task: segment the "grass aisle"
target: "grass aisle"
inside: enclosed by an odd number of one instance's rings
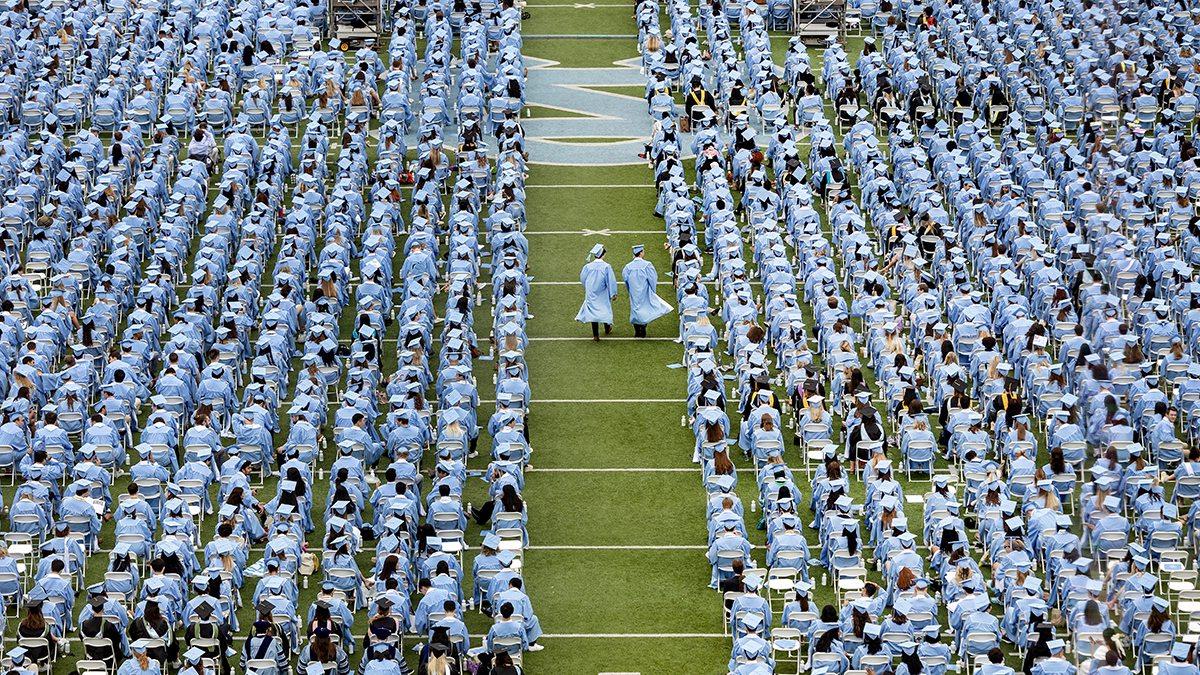
[[[679,425],[685,390],[684,371],[666,368],[681,359],[682,348],[671,340],[677,335],[678,316],[673,313],[649,325],[650,341],[634,341],[624,287],[613,304],[615,323],[612,338],[592,343],[589,326],[573,321],[583,296],[577,277],[591,246],[603,242],[618,279],[634,244],[642,243],[664,282],[669,264],[662,221],[651,215],[656,196],[645,165],[631,165],[602,167],[531,165],[526,188],[531,287],[528,360],[533,397],[529,424],[534,453],[524,492],[532,508],[525,576],[545,633],[545,651],[525,655],[528,672],[590,675],[615,672],[666,675],[724,673],[730,647],[721,634],[721,605],[708,586],[709,570],[705,557],[704,495],[696,467],[689,462],[693,436]],[[577,7],[559,0],[534,0],[525,34],[636,34],[631,5],[598,4],[597,8]],[[561,67],[601,67],[638,55],[635,39],[529,39],[522,49],[527,55],[559,61]],[[659,294],[673,304],[669,284]]]
[[[704,557],[703,490],[690,459],[691,434],[679,425],[685,388],[684,371],[666,367],[680,360],[682,347],[670,340],[678,334],[675,313],[650,324],[651,341],[634,340],[628,317],[628,298],[623,286],[614,304],[615,325],[611,338],[592,343],[589,326],[572,320],[583,297],[577,276],[593,243],[604,243],[618,279],[634,244],[643,244],[664,281],[668,262],[662,223],[651,214],[655,192],[652,186],[613,188],[599,186],[634,182],[619,175],[625,170],[645,167],[572,167],[568,172],[544,165],[531,170],[528,201],[531,274],[535,276],[531,302],[529,365],[534,386],[530,428],[535,453],[525,492],[537,512],[530,517],[531,548],[526,554],[526,577],[547,638],[545,651],[526,656],[530,670],[569,673],[720,673],[728,657],[728,644],[721,636],[720,605],[707,585],[709,569]],[[584,229],[612,229],[609,235],[584,233]],[[671,301],[668,285],[659,294]]]

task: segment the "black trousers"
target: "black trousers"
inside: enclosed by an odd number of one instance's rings
[[[635,335],[635,337],[642,338],[647,337],[647,324],[633,324]]]
[[[490,500],[478,508],[473,508],[470,514],[477,524],[482,525],[486,524],[491,518],[495,510],[496,501]]]

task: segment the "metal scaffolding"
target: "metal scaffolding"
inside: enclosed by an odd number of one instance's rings
[[[806,43],[814,44],[822,42],[826,36],[844,34],[844,22],[846,5],[845,0],[793,0],[792,32],[801,36]]]
[[[382,0],[329,0],[330,37],[339,39],[344,50],[356,48],[369,39],[380,45],[385,34],[385,12]]]

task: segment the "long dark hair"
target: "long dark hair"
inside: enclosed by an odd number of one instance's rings
[[[859,545],[857,528],[855,528],[847,531],[843,530],[844,535],[847,541],[847,549],[850,555],[855,555],[858,553]]]
[[[1150,632],[1158,633],[1162,631],[1164,625],[1169,619],[1169,615],[1156,607],[1151,609],[1150,614],[1146,620],[1146,625]]]
[[[336,647],[331,640],[328,634],[323,631],[314,633],[310,641],[310,662],[328,663],[336,660]]]
[[[164,620],[157,602],[151,601],[147,601],[143,610],[143,619],[145,624],[152,625],[156,625],[161,624]]]
[[[840,638],[840,627],[834,627],[822,634],[814,644],[812,651],[815,653],[827,653],[832,651],[832,643]]]
[[[386,580],[396,574],[399,562],[399,556],[393,553],[388,555],[385,559],[379,573],[379,578]]]
[[[519,513],[524,510],[524,505],[520,495],[512,484],[507,484],[502,488],[501,499],[501,503],[505,511]]]
[[[302,475],[297,467],[290,467],[287,472],[287,480],[295,482],[296,486],[295,490],[293,492],[297,498],[302,497],[306,494],[307,487]]]
[[[923,671],[923,665],[920,657],[915,649],[910,653],[901,652],[900,657],[901,663],[906,664],[909,675],[920,675]]]
[[[46,622],[40,604],[27,606],[27,612],[26,616],[21,622],[20,627],[27,629],[28,631],[40,633],[44,631],[46,627]]]
[[[863,637],[866,624],[869,622],[869,616],[867,612],[860,611],[857,609],[852,609],[851,618],[851,629],[853,634],[858,637]]]

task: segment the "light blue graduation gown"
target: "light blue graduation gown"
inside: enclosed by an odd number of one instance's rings
[[[642,258],[635,258],[623,268],[622,276],[629,294],[630,302],[630,323],[636,325],[646,325],[654,320],[671,312],[673,307],[656,295],[656,287],[658,279],[657,271],[652,263]]]
[[[614,323],[611,302],[617,293],[617,283],[612,267],[604,260],[598,259],[584,265],[580,274],[580,282],[583,286],[585,294],[583,303],[576,317],[576,321],[587,323],[593,322],[608,324]]]

